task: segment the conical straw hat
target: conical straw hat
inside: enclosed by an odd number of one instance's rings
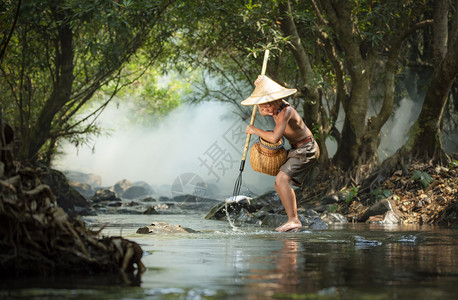
[[[254,105],[261,104],[273,101],[284,98],[293,94],[298,91],[295,89],[289,89],[285,88],[266,76],[263,76],[262,80],[258,84],[249,98],[246,99],[241,102],[242,105]]]

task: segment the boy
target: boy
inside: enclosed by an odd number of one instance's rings
[[[275,188],[280,198],[289,220],[284,224],[276,228],[276,231],[283,232],[303,227],[297,215],[297,208],[296,197],[293,189],[290,184],[301,187],[307,172],[319,156],[319,148],[313,137],[312,133],[296,110],[287,102],[282,99],[297,92],[297,89],[286,89],[269,78],[265,76],[259,76],[255,82],[256,87],[251,96],[240,103],[243,105],[258,105],[261,116],[272,116],[276,124],[273,131],[265,131],[252,125],[246,126],[245,134],[254,134],[271,143],[277,143],[284,136],[289,142],[292,148],[288,152],[288,156],[286,161],[280,168],[280,172],[276,175]]]

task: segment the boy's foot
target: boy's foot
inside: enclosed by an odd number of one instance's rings
[[[276,231],[281,232],[286,232],[295,229],[301,228],[302,226],[303,225],[299,222],[300,223],[289,221],[283,225],[276,228]]]

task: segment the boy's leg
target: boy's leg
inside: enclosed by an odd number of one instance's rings
[[[275,229],[278,231],[287,231],[293,229],[302,227],[302,225],[298,218],[297,212],[297,208],[296,197],[293,189],[290,184],[291,177],[281,170],[276,177],[275,184],[275,188],[280,198],[288,217],[288,221],[283,225]]]

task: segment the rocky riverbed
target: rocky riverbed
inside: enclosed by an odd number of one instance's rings
[[[308,197],[307,191],[295,190],[298,201],[298,214],[305,228],[323,229],[332,224],[344,224],[348,222],[363,222],[373,224],[429,224],[456,227],[458,222],[457,192],[458,188],[457,165],[452,163],[449,167],[433,166],[425,164],[412,164],[406,172],[398,171],[371,191],[368,187],[356,186],[341,190],[337,193],[318,197]],[[173,197],[155,196],[151,187],[144,182],[131,182],[125,179],[112,186],[103,188],[96,185],[100,180],[91,173],[80,178],[87,178],[92,180],[94,187],[86,182],[70,181],[70,185],[85,195],[87,206],[75,209],[85,215],[98,214],[180,214],[198,211],[206,213],[205,218],[227,222],[230,220],[240,227],[244,224],[273,228],[285,222],[287,218],[278,195],[275,191],[252,197],[240,195],[235,198],[214,199],[185,194]],[[327,183],[323,182],[314,187],[315,191],[324,190]],[[179,226],[178,223],[170,226]],[[148,233],[155,232],[151,229]]]

